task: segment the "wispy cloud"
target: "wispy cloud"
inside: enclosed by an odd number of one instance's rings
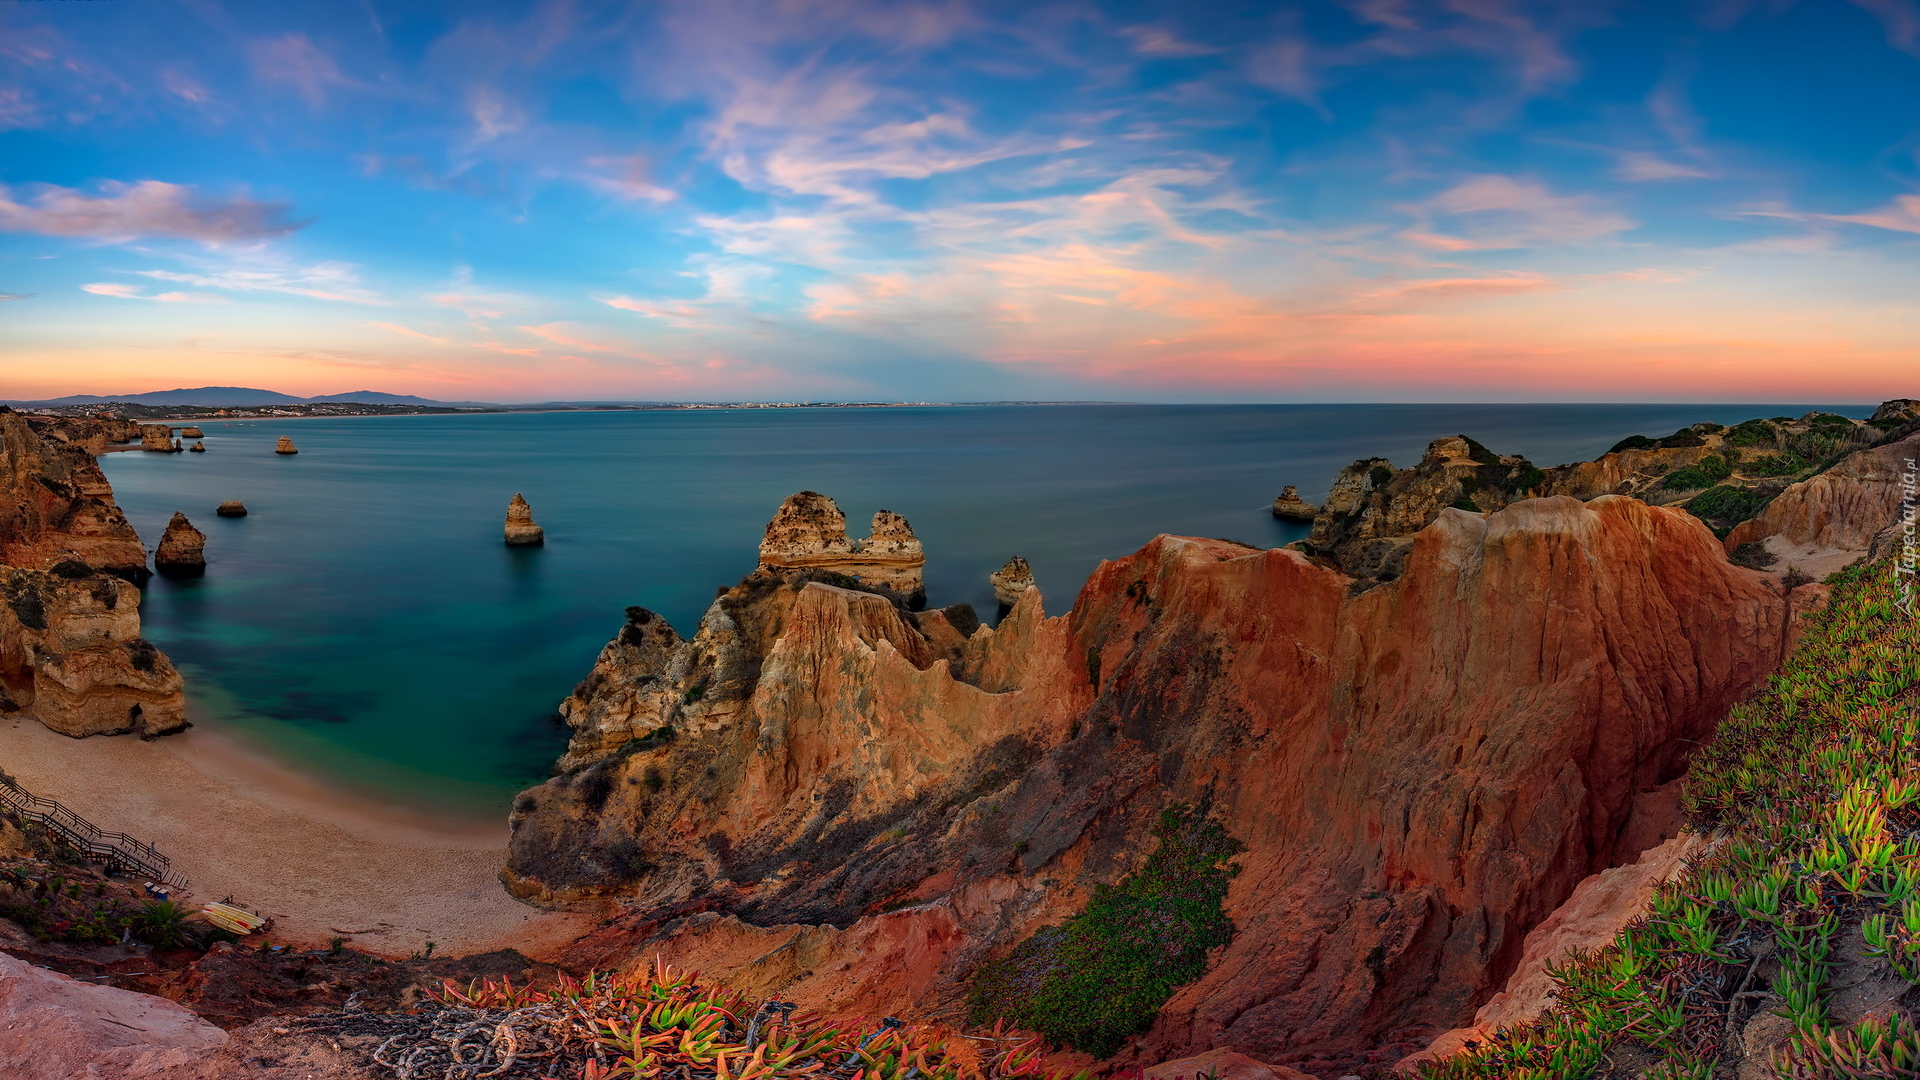
[[[196,271],[139,270],[132,273],[154,279],[231,292],[260,292],[293,295],[321,300],[373,305],[390,305],[392,301],[367,289],[361,284],[357,269],[349,264],[334,261],[303,265],[265,255],[254,255],[219,265],[208,265]]]
[[[1445,251],[1512,249],[1594,240],[1629,230],[1637,224],[1625,215],[1603,208],[1592,195],[1556,196],[1542,183],[1489,173],[1468,179],[1409,209],[1419,224],[1402,235],[1415,243]]]
[[[354,85],[330,55],[301,33],[290,33],[275,38],[253,41],[247,49],[255,77],[263,83],[287,86],[295,91],[313,111],[325,107],[328,92],[332,88]]]
[[[117,241],[145,238],[190,239],[213,245],[254,241],[287,235],[310,223],[290,220],[290,203],[262,201],[239,196],[217,199],[203,198],[191,187],[151,180],[130,183],[108,182],[101,185],[101,195],[89,195],[75,189],[45,185],[21,202],[8,187],[0,184],[0,230]]]
[[[219,297],[175,291],[147,295],[139,286],[122,283],[88,283],[81,286],[82,291],[95,295],[125,299],[144,300],[169,303],[216,303],[223,302]]]
[[[24,294],[0,293],[0,302],[24,300],[31,298],[36,294]]]

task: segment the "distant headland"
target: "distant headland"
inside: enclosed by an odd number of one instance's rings
[[[1125,404],[1105,401],[998,401],[969,402],[911,401],[656,402],[652,401],[555,401],[524,403],[438,400],[367,390],[303,397],[263,389],[240,387],[198,387],[120,395],[76,395],[40,400],[0,399],[0,403],[25,411],[62,416],[109,416],[116,419],[160,419],[400,415],[489,412],[683,410],[718,409],[877,408],[956,406],[1076,405]]]

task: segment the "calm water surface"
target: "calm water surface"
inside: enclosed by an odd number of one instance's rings
[[[984,616],[994,611],[986,576],[1014,553],[1030,559],[1051,613],[1062,613],[1097,562],[1129,553],[1160,531],[1278,545],[1306,534],[1271,517],[1267,505],[1287,482],[1316,502],[1340,466],[1377,453],[1411,465],[1431,438],[1460,432],[1543,465],[1593,457],[1629,433],[1663,435],[1694,421],[1802,414],[1804,406],[1087,406],[522,414],[205,422],[207,454],[112,453],[102,460],[120,503],[150,548],[176,509],[207,534],[208,575],[192,582],[155,579],[142,606],[146,632],[185,672],[195,717],[326,778],[454,813],[498,814],[516,789],[544,777],[565,738],[550,716],[634,603],[659,611],[686,635],[715,593],[753,568],[760,531],[783,497],[807,487],[835,496],[859,535],[880,507],[906,514],[926,546],[928,604],[972,603]],[[524,491],[548,537],[544,549],[507,550],[500,537],[506,503]],[[246,519],[218,519],[213,507],[236,497],[252,510]],[[271,453],[281,434],[297,440],[298,457]],[[1824,406],[1856,417],[1871,407]]]

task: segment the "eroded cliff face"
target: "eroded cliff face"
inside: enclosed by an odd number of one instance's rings
[[[147,580],[146,551],[113,500],[111,490],[86,446],[109,439],[115,431],[97,422],[35,419],[0,412],[0,595],[0,712],[25,712],[57,731],[74,736],[126,732],[155,736],[185,727],[182,681],[165,656],[140,636],[138,583]]]
[[[1781,658],[1791,613],[1775,581],[1727,563],[1716,539],[1691,515],[1618,497],[1523,500],[1487,516],[1444,508],[1411,539],[1401,576],[1369,590],[1299,553],[1167,536],[1093,574],[1068,616],[1047,619],[1030,589],[997,629],[974,629],[960,612],[910,613],[892,598],[763,568],[716,601],[690,642],[639,608],[563,711],[577,732],[562,774],[517,801],[507,883],[520,895],[551,903],[617,898],[624,913],[581,948],[596,964],[664,953],[734,984],[840,1014],[900,1011],[954,1017],[971,972],[1139,865],[1157,811],[1174,801],[1206,806],[1246,848],[1226,906],[1239,931],[1202,978],[1179,992],[1121,1059],[1146,1064],[1222,1046],[1280,1062],[1401,1045],[1463,1023],[1518,963],[1526,934],[1633,835],[1635,797],[1679,776],[1689,748]]]

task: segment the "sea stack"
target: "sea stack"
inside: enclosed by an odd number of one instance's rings
[[[505,543],[510,546],[536,546],[544,544],[544,530],[534,522],[529,505],[521,493],[516,493],[508,508],[505,525]]]
[[[160,540],[155,555],[155,567],[163,575],[173,577],[193,577],[203,575],[205,568],[204,549],[205,535],[194,527],[183,513],[175,511]]]
[[[1011,557],[1003,567],[989,575],[989,581],[993,588],[996,599],[1002,607],[1011,608],[1029,588],[1033,587],[1035,583],[1030,564],[1022,557],[1016,555]]]
[[[187,449],[191,452],[198,453],[202,453],[207,452],[203,442],[197,441]]]
[[[179,434],[184,438],[195,439],[199,439],[205,437],[203,432],[198,426],[188,426],[180,430]]]
[[[882,509],[873,516],[870,537],[863,541],[847,537],[845,516],[832,498],[809,490],[788,497],[769,523],[760,547],[760,566],[772,569],[816,569],[845,575],[865,585],[891,590],[912,606],[924,602],[924,549],[904,515]]]
[[[1319,512],[1319,508],[1301,499],[1295,485],[1286,485],[1280,496],[1275,499],[1272,505],[1272,513],[1274,517],[1289,521],[1304,523],[1311,523]]]
[[[277,442],[275,453],[282,455],[293,455],[299,453],[290,437],[286,436],[280,436]]]
[[[248,510],[240,500],[229,500],[221,503],[216,510],[217,515],[223,517],[244,517],[248,515]]]
[[[172,452],[174,445],[171,428],[163,425],[140,425],[140,435],[141,447],[144,451],[164,453]]]

